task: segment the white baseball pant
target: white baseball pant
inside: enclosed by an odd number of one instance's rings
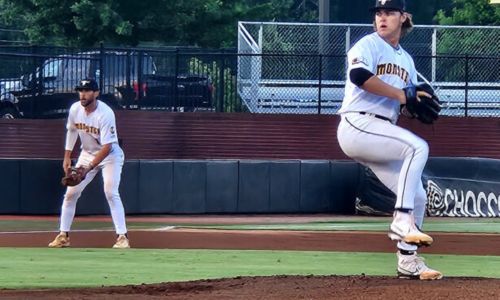
[[[368,114],[363,115],[356,112],[351,112],[342,114],[337,133],[339,144],[344,153],[361,164],[369,167],[383,184],[397,195],[395,209],[405,209],[412,210],[418,227],[422,228],[427,197],[421,178],[423,170],[427,161],[429,150],[427,142],[413,133],[390,122]],[[399,241],[398,248],[410,251],[416,250],[417,247]]]
[[[77,202],[86,186],[90,183],[99,171],[102,170],[102,175],[104,187],[104,191],[110,210],[116,233],[119,234],[127,234],[124,209],[119,192],[119,187],[122,169],[124,162],[124,155],[121,149],[117,148],[97,166],[87,174],[85,179],[79,184],[72,187],[68,187],[64,196],[61,213],[60,227],[60,231],[69,232],[75,215],[76,207]],[[84,151],[83,150],[78,159],[76,166],[87,166],[93,160],[94,156]]]

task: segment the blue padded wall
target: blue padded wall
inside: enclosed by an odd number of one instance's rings
[[[207,181],[206,200],[206,213],[233,213],[237,211],[238,197],[238,160],[223,160],[217,161],[213,161],[207,161],[207,173],[206,177]]]

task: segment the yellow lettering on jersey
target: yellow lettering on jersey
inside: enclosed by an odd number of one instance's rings
[[[381,64],[377,65],[377,76],[384,75],[395,75],[399,77],[407,84],[409,79],[409,75],[408,71],[398,65],[390,63],[386,63],[388,64]]]
[[[375,75],[381,75],[386,73],[386,64],[379,64],[381,65],[377,65],[377,74]]]
[[[87,125],[83,123],[75,123],[75,127],[79,130],[85,131],[85,132],[98,135],[100,134],[100,130],[97,128],[90,126]]]

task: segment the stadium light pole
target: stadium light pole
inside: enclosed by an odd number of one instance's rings
[[[319,77],[318,104],[318,114],[321,114],[321,102],[322,86],[322,82],[323,76],[330,77],[329,75],[324,73],[325,69],[328,74],[330,69],[329,65],[330,59],[325,59],[324,55],[328,55],[328,41],[329,43],[328,34],[328,30],[325,26],[319,25],[319,55]],[[319,23],[330,23],[330,0],[318,0],[319,18]]]
[[[317,0],[319,1],[318,5],[319,11],[319,23],[329,23],[330,19],[330,0]],[[326,54],[326,53],[325,49],[328,42],[328,32],[324,26],[319,26],[319,53],[323,55]]]
[[[329,23],[330,21],[330,0],[319,0],[319,22],[322,23]]]

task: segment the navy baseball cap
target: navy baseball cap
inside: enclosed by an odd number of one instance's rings
[[[81,80],[79,84],[75,87],[75,91],[81,91],[85,90],[98,91],[99,89],[98,84],[94,79],[90,78],[86,78],[86,79]]]
[[[388,10],[395,10],[404,12],[406,9],[406,5],[405,0],[376,0],[375,7],[371,8],[370,11],[373,12],[383,9]]]

